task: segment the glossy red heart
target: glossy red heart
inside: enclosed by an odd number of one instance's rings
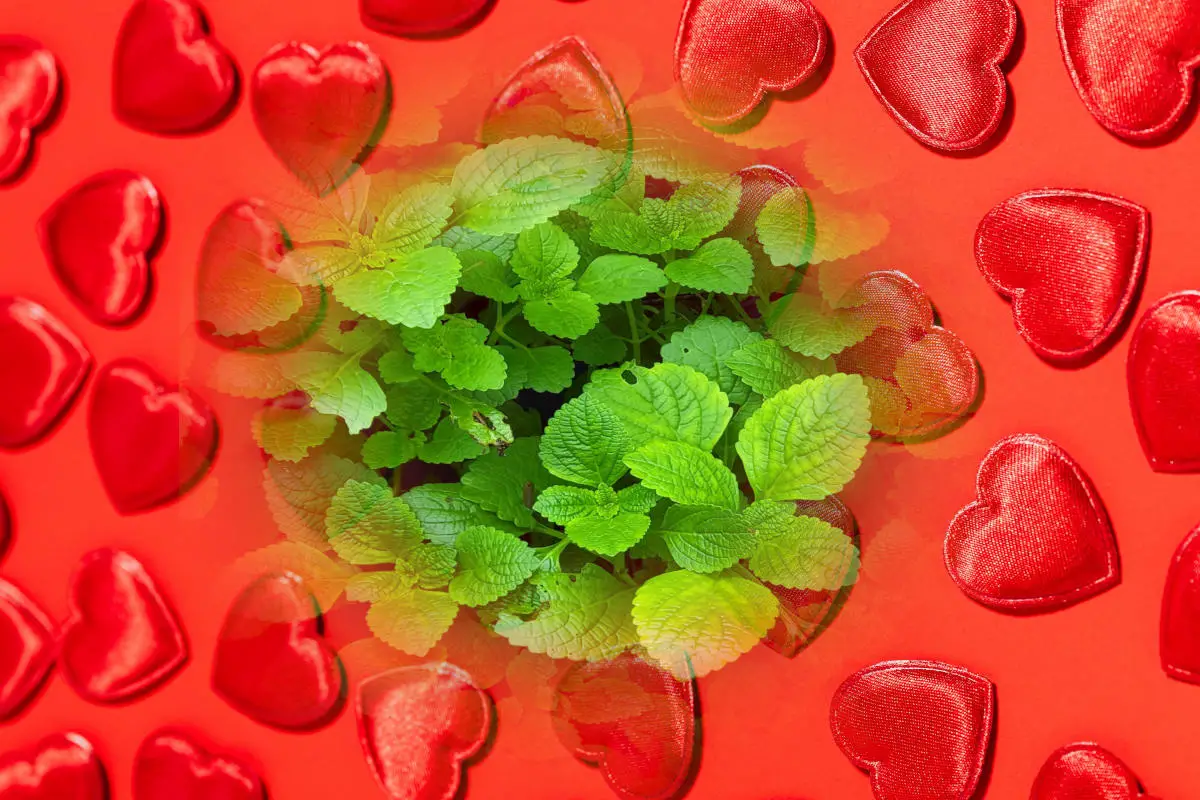
[[[60,666],[66,681],[81,697],[95,703],[117,703],[130,700],[159,686],[181,668],[188,658],[186,639],[177,617],[155,582],[137,559],[125,552],[111,549],[102,549],[86,554],[73,576],[70,593],[70,617],[62,626],[59,649]]]
[[[1145,208],[1117,197],[1083,191],[1047,189],[1022,193],[999,204],[982,220],[976,235],[975,256],[981,272],[995,290],[1012,300],[1013,319],[1022,338],[1044,360],[1068,364],[1088,360],[1110,343],[1131,310],[1146,262],[1149,234],[1149,213]]]
[[[1160,624],[1160,656],[1163,669],[1171,677],[1187,682],[1200,684],[1200,600],[1200,526],[1186,536],[1174,554],[1168,572],[1164,593]]]
[[[64,288],[80,308],[97,323],[112,326],[130,323],[143,311],[149,298],[151,283],[149,265],[162,233],[162,209],[157,189],[146,177],[127,170],[115,170],[96,175],[73,187],[40,219],[39,230],[44,253]]]
[[[681,682],[662,669],[628,652],[608,661],[573,663],[563,675],[556,688],[552,712],[558,737],[579,760],[600,767],[608,784],[617,795],[628,800],[666,800],[677,796],[690,778],[694,767],[696,740],[696,702],[694,682]]]
[[[212,685],[217,694],[238,711],[262,724],[284,729],[309,729],[328,724],[340,711],[345,699],[345,674],[335,651],[325,640],[321,610],[301,579],[292,573],[264,575],[249,585],[235,600],[226,617],[217,643],[213,666]]]
[[[304,43],[290,42],[272,48],[254,70],[251,88],[251,105],[260,134],[282,163],[309,188],[323,195],[344,181],[357,169],[382,134],[390,106],[390,85],[386,69],[376,54],[366,45],[355,41],[331,46],[321,52]]]
[[[1127,379],[1133,420],[1143,449],[1152,468],[1160,472],[1190,472],[1200,469],[1200,421],[1195,413],[1194,399],[1200,390],[1200,291],[1185,291],[1163,298],[1144,313],[1133,334],[1127,362]]]
[[[265,789],[256,771],[237,758],[224,754],[214,754],[188,732],[167,728],[150,735],[141,745],[135,757],[133,768],[133,800],[265,800]]]
[[[229,53],[211,36],[203,7],[192,0],[136,0],[124,19],[117,40],[113,77],[114,111],[121,120],[132,127],[152,133],[177,134],[203,130],[219,122],[233,108],[238,86],[237,69]]]
[[[1151,140],[1169,133],[1183,116],[1192,99],[1193,69],[1200,61],[1200,7],[1193,3],[1148,3],[1141,0],[1057,0],[1057,29],[1065,63],[1084,104],[1101,125],[1117,136],[1134,140]]]
[[[1040,770],[1033,785],[1031,800],[1154,800],[1142,793],[1136,775],[1115,755],[1094,743],[1079,743],[1063,747],[1053,753]]]
[[[107,800],[108,794],[105,771],[90,742],[79,733],[49,735],[27,751],[12,753],[0,759],[0,800]]]
[[[11,180],[20,174],[29,159],[34,132],[48,120],[58,97],[60,83],[57,64],[53,54],[38,42],[25,36],[0,36],[0,96],[5,99],[0,111],[0,183]]]
[[[367,761],[386,795],[393,800],[451,800],[459,790],[464,764],[478,754],[485,744],[492,728],[492,709],[490,700],[466,671],[446,662],[396,668],[363,681],[359,689],[357,708],[360,737]]]
[[[24,708],[40,687],[54,662],[55,646],[53,627],[45,612],[18,587],[0,578],[0,721],[11,718]]]
[[[836,744],[855,766],[869,773],[874,796],[882,800],[970,800],[975,796],[991,748],[995,713],[995,691],[990,681],[966,669],[939,662],[921,661],[888,661],[869,666],[847,679],[839,688],[831,704],[831,727]]]
[[[943,151],[964,151],[982,146],[996,133],[1006,109],[1008,88],[1002,65],[1007,59],[1017,31],[1017,10],[1011,0],[905,0],[876,25],[854,52],[861,70],[878,99],[907,132],[926,146]]]
[[[440,0],[434,3],[427,0],[360,0],[360,17],[364,25],[371,29],[395,36],[416,38],[443,36],[460,32],[478,23],[489,12],[495,0]]]
[[[7,501],[4,496],[3,492],[0,492],[0,559],[6,554],[12,536],[12,516]]]
[[[0,351],[5,355],[0,361],[0,385],[5,388],[0,394],[0,448],[17,448],[31,444],[45,435],[54,424],[72,405],[91,368],[93,358],[78,337],[40,304],[20,297],[0,297]]]
[[[800,86],[818,70],[827,52],[829,34],[824,19],[809,0],[689,0],[684,8],[675,48],[675,76],[687,105],[702,119],[712,124],[725,125],[737,122],[757,108],[769,92],[783,92]]]
[[[964,593],[981,604],[1000,610],[1038,612],[1076,603],[1118,584],[1120,575],[1117,547],[1104,505],[1081,467],[1060,446],[1036,434],[1018,434],[998,441],[981,461],[976,482],[977,499],[960,510],[950,524],[945,541],[945,562],[951,577]]]
[[[124,358],[105,366],[97,376],[89,411],[89,437],[93,456],[103,484],[115,507],[124,514],[146,511],[170,502],[186,493],[208,472],[215,457],[218,442],[217,421],[208,405],[199,397],[182,388],[168,389],[157,374],[140,362]]]

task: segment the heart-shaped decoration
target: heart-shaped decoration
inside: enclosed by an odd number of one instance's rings
[[[360,0],[360,15],[364,25],[374,30],[400,37],[422,38],[446,36],[461,32],[475,25],[485,17],[494,4],[494,0],[440,0],[434,4],[427,0]]]
[[[1169,676],[1186,682],[1200,684],[1200,627],[1197,623],[1200,612],[1200,526],[1188,534],[1176,550],[1169,568],[1164,593],[1160,624],[1160,656],[1163,669]]]
[[[219,637],[214,658],[212,680],[213,690],[234,708],[257,722],[277,728],[298,730],[315,728],[330,723],[341,709],[345,698],[345,675],[335,650],[324,640],[323,618],[312,594],[300,578],[292,573],[266,574],[250,584],[234,602],[227,615]]]
[[[237,69],[229,53],[210,35],[208,22],[201,6],[192,0],[136,0],[124,19],[117,40],[113,78],[114,110],[119,119],[136,129],[159,134],[178,134],[205,130],[218,122],[233,108],[238,88]]]
[[[4,496],[3,492],[0,492],[0,559],[6,554],[12,536],[12,516],[7,501]]]
[[[1133,334],[1127,362],[1127,379],[1133,420],[1143,449],[1152,469],[1161,472],[1189,472],[1200,469],[1200,422],[1195,415],[1193,399],[1200,388],[1200,291],[1185,291],[1163,298],[1144,313]]]
[[[133,800],[265,800],[266,793],[260,778],[255,770],[235,757],[224,754],[214,754],[187,732],[174,729],[163,729],[147,737],[136,754],[133,769]]]
[[[1013,0],[905,0],[876,25],[854,52],[859,66],[872,90],[900,125],[912,136],[932,149],[954,152],[974,149],[986,143],[998,130],[1007,104],[1007,82],[1002,67],[1014,42],[1019,18]]]
[[[41,305],[21,297],[0,297],[0,350],[5,356],[0,362],[0,385],[5,388],[0,394],[0,448],[16,448],[28,445],[43,437],[73,403],[92,365],[92,357],[76,335]]]
[[[28,751],[10,754],[0,759],[0,800],[107,800],[108,795],[105,771],[91,743],[82,735],[75,733],[49,735]]]
[[[218,441],[217,422],[210,408],[202,399],[183,388],[168,389],[157,374],[141,362],[125,359],[110,363],[98,373],[89,408],[89,437],[93,456],[103,484],[115,507],[124,514],[146,511],[160,506],[185,494],[208,472],[215,457]]]
[[[251,85],[251,103],[255,121],[264,140],[285,166],[310,189],[324,195],[347,179],[360,165],[384,131],[390,106],[390,86],[387,71],[380,59],[367,45],[357,42],[338,44],[319,51],[307,44],[292,42],[273,47],[256,67]]]
[[[1151,140],[1169,133],[1180,121],[1192,100],[1193,69],[1200,61],[1200,7],[1193,3],[1151,3],[1140,0],[1057,0],[1057,28],[1065,63],[1082,101],[1098,122],[1113,134],[1130,140]]]
[[[46,256],[68,294],[90,318],[101,325],[118,326],[132,322],[145,308],[151,288],[149,265],[162,234],[161,200],[154,185],[144,176],[125,170],[114,170],[91,177],[68,191],[40,220],[39,233]]]
[[[836,744],[856,767],[870,773],[873,792],[878,800],[971,800],[979,786],[991,746],[995,713],[995,690],[990,681],[966,669],[939,662],[907,660],[876,663],[850,677],[839,688],[832,701],[831,726]]]
[[[0,112],[0,183],[13,179],[23,170],[29,159],[34,132],[48,120],[58,97],[60,83],[57,64],[52,53],[34,40],[19,36],[0,36],[0,94],[5,100]]]
[[[977,476],[977,499],[960,510],[949,525],[944,548],[946,565],[952,579],[966,595],[986,606],[1000,610],[1039,612],[1076,603],[1118,584],[1120,575],[1117,547],[1104,505],[1081,467],[1060,446],[1036,434],[1019,434],[997,441],[981,462]]]
[[[1149,235],[1149,213],[1145,208],[1117,197],[1083,191],[1047,189],[1023,193],[998,204],[982,221],[976,234],[975,257],[981,272],[996,291],[1012,300],[1013,318],[1021,336],[1039,356],[1050,362],[1077,363],[1098,355],[1113,338],[1132,308],[1146,260]]]
[[[1079,743],[1063,747],[1053,753],[1040,770],[1033,785],[1031,800],[1154,800],[1142,792],[1136,775],[1115,755],[1095,743]]]
[[[627,652],[609,661],[573,663],[557,684],[552,712],[559,740],[581,761],[600,767],[609,786],[625,800],[665,800],[676,797],[695,769],[696,703],[694,683],[680,681],[659,667]]]
[[[768,92],[782,92],[798,87],[818,70],[826,55],[829,37],[825,20],[809,0],[689,0],[684,8],[675,48],[675,75],[685,101],[694,113],[710,124],[727,125],[746,117],[760,105]]]
[[[22,591],[10,582],[0,579],[0,720],[10,719],[25,707],[40,687],[54,662],[55,644],[52,623],[43,610]]]
[[[368,679],[360,684],[357,707],[360,738],[367,761],[384,792],[393,800],[450,800],[458,793],[464,764],[479,753],[488,738],[492,725],[491,701],[466,671],[446,662],[396,668]]]
[[[70,593],[70,616],[61,629],[59,659],[65,681],[83,698],[96,703],[117,703],[130,700],[159,686],[183,666],[189,656],[186,640],[177,617],[153,580],[139,561],[124,551],[102,549],[86,554],[73,576]]]

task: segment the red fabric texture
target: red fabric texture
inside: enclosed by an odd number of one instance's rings
[[[1160,656],[1163,669],[1169,676],[1186,682],[1200,684],[1200,526],[1190,532],[1176,550],[1168,571],[1163,598],[1160,629]]]
[[[193,735],[183,730],[164,729],[150,735],[138,749],[133,766],[133,800],[265,800],[265,788],[254,769],[237,758],[226,754],[215,754],[199,743]]]
[[[1200,390],[1200,291],[1185,291],[1163,298],[1144,313],[1134,333],[1127,362],[1128,389],[1134,423],[1144,451],[1153,469],[1162,472],[1189,472],[1200,469],[1200,419],[1196,414],[1195,398]]]
[[[4,98],[3,107],[0,111],[0,183],[13,179],[21,173],[28,162],[35,130],[48,120],[58,97],[60,80],[56,60],[52,53],[35,40],[19,36],[0,36],[0,97]]]
[[[107,800],[108,794],[105,771],[90,741],[76,733],[50,735],[28,750],[7,755],[0,760],[0,800]]]
[[[56,649],[53,625],[45,611],[22,590],[14,584],[0,579],[0,720],[5,720],[19,713],[35,695],[47,676],[54,662]]]
[[[1155,800],[1142,793],[1136,775],[1116,756],[1099,745],[1091,743],[1081,743],[1065,746],[1051,755],[1036,777],[1030,800]]]
[[[493,5],[494,0],[407,0],[359,0],[360,15],[364,25],[374,30],[401,37],[428,37],[448,35],[461,31],[479,21]]]

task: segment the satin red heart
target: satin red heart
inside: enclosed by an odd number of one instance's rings
[[[494,4],[494,0],[440,0],[436,3],[425,0],[359,0],[360,16],[364,25],[371,29],[395,36],[417,38],[444,36],[461,32],[475,25],[485,17]]]
[[[68,294],[92,320],[103,325],[116,326],[132,323],[144,309],[149,298],[151,283],[149,265],[161,237],[163,222],[160,197],[154,185],[142,175],[126,170],[114,170],[93,176],[72,188],[45,213],[38,224],[41,242],[48,261]]]
[[[960,510],[951,522],[945,539],[945,563],[952,579],[967,596],[988,607],[1008,611],[1039,612],[1076,603],[1118,584],[1120,575],[1117,547],[1104,505],[1081,467],[1060,446],[1036,434],[1018,434],[998,441],[981,461],[976,482],[977,499]]]
[[[488,696],[478,688],[468,673],[452,664],[438,663],[396,668],[368,679],[360,685],[357,708],[360,738],[368,764],[386,795],[393,800],[451,800],[459,790],[464,765],[481,751],[492,728],[492,707]]]
[[[1175,552],[1168,571],[1162,604],[1160,624],[1160,657],[1162,666],[1167,675],[1182,681],[1200,684],[1200,527],[1196,527],[1186,536]]]
[[[1113,134],[1130,140],[1152,140],[1168,134],[1179,122],[1193,99],[1193,69],[1200,61],[1200,6],[1194,3],[1153,3],[1140,0],[1057,0],[1057,28],[1064,61],[1079,94],[1090,113]]]
[[[0,720],[6,720],[14,716],[24,708],[42,685],[54,662],[55,640],[52,623],[44,611],[18,587],[0,578]]]
[[[836,744],[855,766],[869,773],[874,797],[885,800],[971,800],[978,788],[991,747],[995,714],[995,691],[990,681],[966,669],[939,662],[903,660],[877,663],[851,676],[839,688],[832,701],[830,724]]]
[[[12,532],[12,516],[7,501],[4,496],[3,492],[0,492],[0,559],[6,554],[11,540]]]
[[[1142,792],[1136,775],[1117,757],[1097,744],[1081,743],[1066,746],[1054,752],[1038,773],[1033,786],[1031,800],[1155,800]]]
[[[325,640],[322,614],[311,592],[299,577],[291,573],[263,575],[248,586],[234,601],[221,629],[214,656],[212,680],[213,690],[239,712],[262,724],[283,729],[310,729],[330,723],[344,704],[345,675],[335,651]]]
[[[157,374],[140,362],[124,358],[105,366],[97,376],[89,411],[89,437],[92,453],[104,487],[117,510],[124,514],[147,511],[177,499],[197,484],[211,468],[218,444],[217,421],[208,405],[199,397],[182,388],[168,389]]]
[[[1005,111],[1008,89],[1003,67],[1013,45],[1018,25],[1017,9],[1011,0],[905,0],[876,25],[855,51],[855,57],[871,89],[896,120],[911,136],[932,149],[950,152],[975,149],[987,143],[998,130]]]
[[[1127,362],[1127,381],[1133,420],[1143,449],[1152,469],[1161,472],[1191,472],[1200,469],[1200,421],[1195,412],[1195,398],[1200,390],[1200,291],[1186,291],[1163,298],[1144,313],[1133,334]]]
[[[573,663],[556,686],[552,713],[558,737],[579,760],[599,767],[612,791],[625,800],[666,800],[677,796],[690,778],[696,765],[696,702],[694,682],[681,682],[661,668],[632,654],[627,652],[609,661]]]
[[[390,107],[390,84],[385,66],[367,45],[357,42],[337,44],[320,51],[305,43],[291,42],[273,47],[256,67],[251,84],[251,104],[256,124],[265,142],[288,169],[311,190],[323,195],[344,181],[355,171],[382,134]]]
[[[91,743],[82,735],[75,733],[49,735],[27,751],[10,754],[0,759],[0,800],[107,800],[108,795],[105,771]]]
[[[138,749],[133,766],[133,800],[265,800],[266,794],[262,781],[254,769],[237,758],[226,754],[215,754],[198,742],[192,734],[181,730],[167,728],[148,736]]]
[[[757,108],[769,92],[783,92],[797,87],[814,75],[825,58],[829,37],[825,20],[809,0],[689,0],[684,8],[675,46],[675,76],[685,101],[694,113],[710,124],[729,125],[745,117]]]
[[[1079,363],[1099,354],[1110,343],[1132,309],[1146,261],[1149,241],[1149,213],[1145,208],[1117,197],[1083,191],[1047,189],[1023,193],[1007,200],[991,210],[978,227],[975,249],[979,269],[995,290],[1012,300],[1014,321],[1021,336],[1040,357],[1053,363]]]
[[[0,385],[5,388],[0,394],[0,448],[17,448],[31,444],[43,437],[72,405],[91,368],[92,356],[75,334],[41,305],[21,297],[0,297],[0,351],[5,355],[0,361]]]
[[[0,183],[16,178],[28,163],[35,131],[47,122],[58,98],[60,83],[57,64],[53,54],[38,42],[22,36],[0,36],[0,97],[5,98],[0,113]]]
[[[192,0],[137,0],[127,13],[118,35],[113,72],[114,112],[124,122],[134,128],[152,133],[175,134],[194,132],[212,127],[230,112],[236,100],[238,82],[236,65],[228,52],[210,33],[208,22],[202,6]]]

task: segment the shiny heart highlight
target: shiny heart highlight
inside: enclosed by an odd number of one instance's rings
[[[422,38],[446,36],[461,32],[478,23],[490,10],[495,0],[440,0],[436,3],[425,0],[359,0],[360,16],[364,25],[374,30],[399,37]]]
[[[9,719],[24,709],[42,685],[54,662],[55,652],[55,637],[52,623],[44,611],[18,587],[0,578],[0,721]]]
[[[29,160],[35,131],[49,119],[58,97],[60,82],[57,63],[52,53],[34,40],[20,36],[0,36],[0,97],[5,98],[0,113],[0,183],[14,179],[21,173]]]
[[[1152,469],[1161,472],[1191,472],[1200,469],[1200,421],[1195,413],[1194,399],[1200,390],[1200,291],[1185,291],[1163,298],[1144,313],[1133,334],[1127,362],[1127,378],[1132,417],[1143,449]]]
[[[10,754],[0,759],[0,800],[107,800],[108,792],[105,771],[91,743],[82,735],[75,733],[49,735],[27,751]]]
[[[1137,777],[1120,759],[1097,744],[1081,743],[1066,746],[1054,752],[1038,773],[1033,786],[1030,800],[1154,800],[1142,793]]]
[[[150,735],[142,744],[136,754],[133,767],[133,800],[265,800],[266,792],[261,780],[255,770],[235,757],[211,752],[189,732],[167,728]]]

